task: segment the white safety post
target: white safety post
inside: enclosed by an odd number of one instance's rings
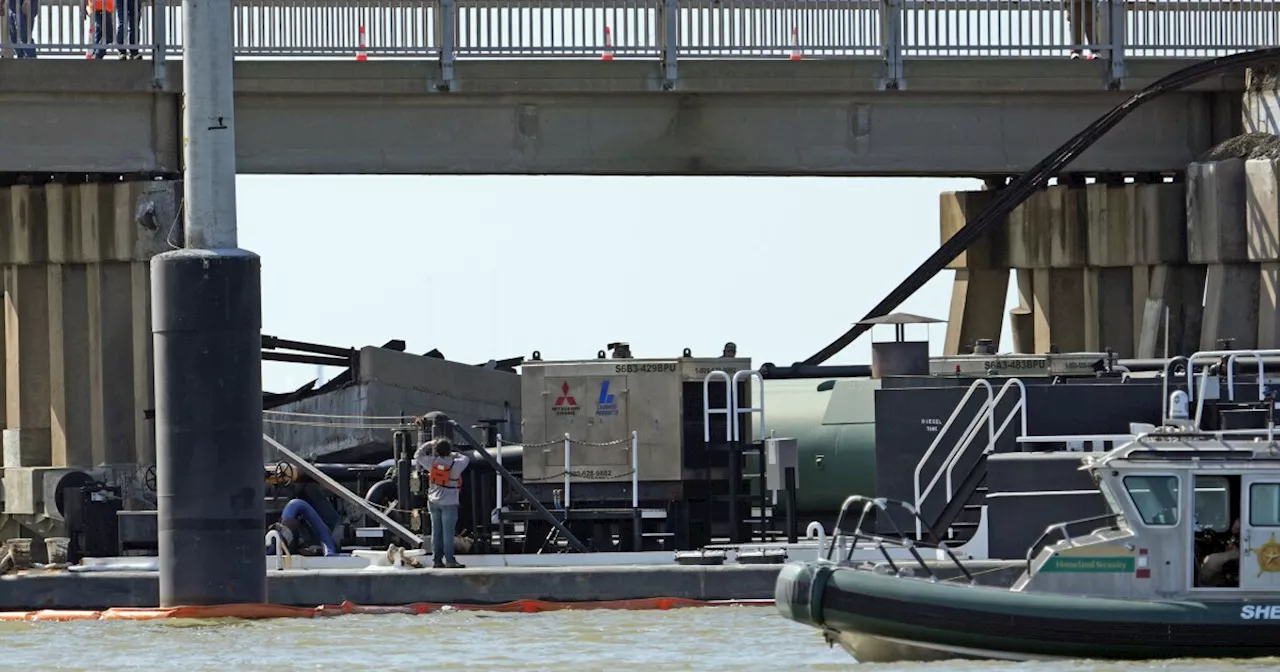
[[[563,491],[563,508],[567,511],[570,507],[570,491],[571,485],[570,474],[571,468],[570,464],[571,460],[571,441],[570,434],[566,432],[564,435],[564,468]]]
[[[633,509],[638,509],[638,432],[633,430],[632,435],[631,448],[632,468],[633,466],[632,477],[632,495]]]

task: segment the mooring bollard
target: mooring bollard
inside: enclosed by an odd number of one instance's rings
[[[68,548],[70,539],[67,537],[50,537],[45,540],[48,558],[47,563],[51,565],[56,564],[64,564],[68,562]]]

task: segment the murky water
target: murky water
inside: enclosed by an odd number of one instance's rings
[[[109,670],[292,670],[315,669],[368,670],[529,670],[566,671],[755,669],[788,671],[854,669],[858,672],[1088,672],[1147,671],[1193,672],[1273,670],[1280,668],[1280,659],[1241,662],[1191,661],[1130,664],[1083,662],[1018,664],[971,662],[900,665],[859,665],[839,649],[828,649],[817,631],[785,620],[771,607],[720,607],[659,612],[596,611],[505,614],[451,611],[420,616],[387,615],[248,622],[148,622],[0,623],[0,657],[8,669]]]

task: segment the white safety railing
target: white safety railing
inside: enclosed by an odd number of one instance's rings
[[[1115,70],[1127,58],[1203,58],[1280,44],[1280,0],[234,0],[234,49],[241,58],[434,58],[449,68],[457,58],[567,58],[660,60],[672,69],[678,59],[776,58],[781,59],[872,58],[895,70],[907,58],[1064,57],[1074,52],[1106,58]],[[114,12],[88,12],[81,0],[6,0],[15,21],[0,21],[0,48],[8,57],[116,57],[121,50],[155,58],[181,57],[183,42],[183,0],[111,0]]]
[[[603,443],[588,443],[581,440],[575,441],[589,448],[597,448],[627,443],[629,448],[631,468],[630,472],[632,508],[639,509],[639,456],[638,431],[632,431],[627,439],[620,439]],[[589,476],[585,477],[580,473],[574,474],[572,465],[574,440],[567,431],[563,436],[563,446],[564,468],[561,478],[561,508],[568,510],[572,508],[572,497],[571,490],[574,477],[580,480],[592,480]],[[499,506],[501,506],[502,487],[500,480],[497,491]],[[502,445],[500,435],[497,450],[498,459],[501,460]],[[611,473],[605,479],[612,479]]]

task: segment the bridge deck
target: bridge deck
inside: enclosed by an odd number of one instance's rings
[[[907,64],[910,91],[884,91],[879,88],[878,61],[691,61],[682,66],[681,92],[663,92],[661,65],[649,62],[549,61],[459,61],[454,92],[440,93],[430,84],[441,80],[440,64],[432,61],[342,62],[239,62],[236,67],[237,162],[240,173],[573,174],[983,175],[1021,172],[1129,94],[1099,88],[1106,65],[1060,59],[914,61]],[[179,171],[181,68],[171,68],[157,89],[149,63],[130,61],[86,65],[73,60],[0,61],[0,172],[175,172]],[[1239,131],[1242,77],[1238,74],[1208,80],[1192,90],[1160,98],[1141,108],[1071,166],[1081,172],[1176,172],[1214,143]],[[1180,66],[1176,59],[1131,62],[1130,83],[1139,87]]]
[[[463,0],[235,0],[238,168],[245,173],[481,173],[907,175],[1004,174],[1021,171],[1136,89],[1192,60],[1280,43],[1280,0]],[[32,31],[20,19],[12,36],[1,21],[0,51],[19,58],[0,61],[0,172],[178,172],[182,0],[115,0],[121,18],[137,17],[141,31],[134,36],[85,15],[81,0],[41,0]],[[1149,103],[1078,160],[1072,169],[1088,172],[1179,171],[1202,150],[1240,130],[1239,74]],[[107,55],[95,39],[137,48],[144,60],[92,65],[71,59]],[[1068,60],[1071,51],[1097,52],[1098,60]]]

